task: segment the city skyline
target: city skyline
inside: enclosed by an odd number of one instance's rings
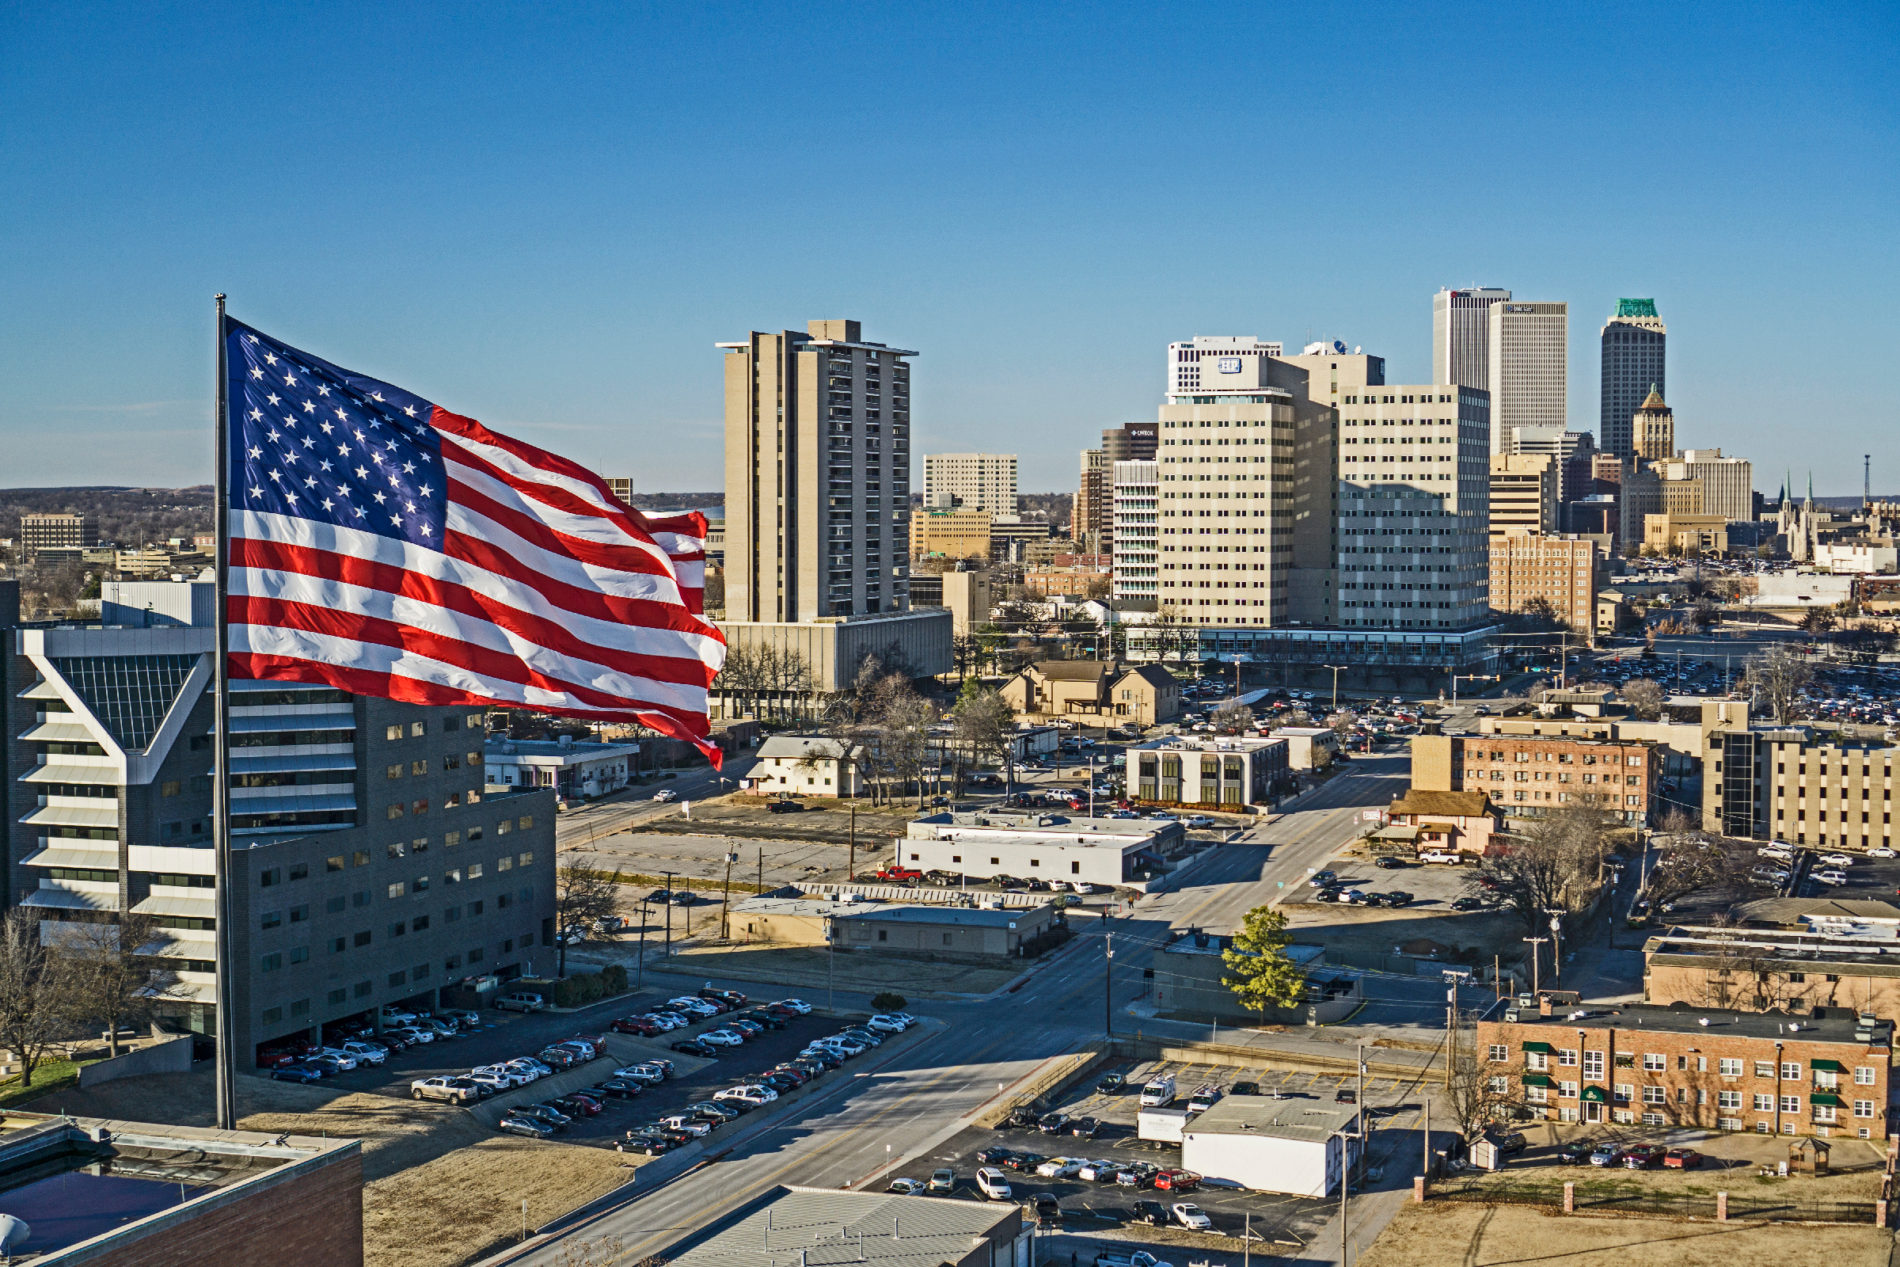
[[[1641,110],[1591,105],[1630,71],[1627,45],[1604,16],[1474,15],[1445,27],[1397,10],[1347,77],[1323,25],[1284,31],[1283,74],[1256,84],[1240,51],[1211,46],[1165,15],[1123,8],[1084,32],[1053,17],[979,8],[935,20],[882,16],[822,37],[765,14],[738,33],[694,14],[568,19],[519,30],[498,18],[445,24],[422,10],[387,28],[366,9],[192,24],[141,10],[15,14],[4,20],[17,71],[0,91],[18,125],[0,143],[21,195],[0,212],[13,252],[0,353],[0,434],[17,484],[200,483],[209,478],[210,293],[228,291],[234,312],[433,394],[605,471],[654,471],[643,487],[718,488],[722,402],[710,343],[827,314],[855,316],[899,343],[923,348],[915,448],[1018,452],[1024,491],[1067,488],[1079,439],[1156,408],[1165,392],[1154,349],[1201,334],[1344,342],[1387,358],[1392,382],[1430,381],[1432,294],[1479,283],[1570,306],[1567,425],[1597,431],[1600,321],[1624,296],[1653,296],[1671,325],[1670,404],[1765,471],[1806,466],[1817,426],[1841,441],[1889,421],[1872,386],[1779,372],[1761,349],[1822,336],[1885,344],[1897,333],[1881,284],[1894,249],[1876,230],[1895,191],[1894,104],[1878,86],[1896,44],[1894,14],[1868,5],[1790,26],[1767,7],[1648,24]],[[1187,208],[1146,195],[1181,122],[1199,112],[1271,142],[1319,116],[1419,165],[1454,156],[1502,192],[1445,209],[1376,196],[1379,181],[1339,150],[1291,185],[1273,160],[1231,171]],[[852,123],[904,134],[904,149],[849,174],[801,163],[790,143],[802,111],[751,131],[727,125],[749,107],[847,82],[874,63],[882,69]],[[1507,117],[1412,93],[1444,48],[1516,64],[1528,85]],[[854,226],[853,258],[810,244],[805,223],[844,210]],[[325,74],[347,46],[357,73],[386,84],[373,103]],[[1857,491],[1855,453],[1815,472],[1821,494]],[[1274,247],[1253,261],[1226,248],[1242,215]],[[1066,347],[1058,359],[1016,353],[1031,329]],[[1609,197],[1608,187],[1648,180],[1669,188],[1665,198]],[[440,50],[420,75],[396,51],[426,41]],[[1672,135],[1671,171],[1654,175],[1653,139]],[[1142,92],[1109,89],[1138,64]],[[1057,74],[1031,49],[1064,47]]]

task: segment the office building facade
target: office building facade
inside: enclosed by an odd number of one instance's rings
[[[908,609],[906,542],[909,507],[910,358],[917,353],[865,340],[856,320],[816,320],[804,332],[752,333],[742,342],[721,344],[725,357],[726,612],[735,621],[794,622],[900,613]]]
[[[1264,341],[1252,336],[1196,336],[1192,340],[1170,343],[1168,351],[1167,395],[1196,395],[1230,390],[1242,379],[1265,381],[1261,363],[1283,355],[1283,345],[1276,341]]]
[[[1545,533],[1554,531],[1558,525],[1560,482],[1556,459],[1546,454],[1533,455],[1499,454],[1489,458],[1489,535],[1493,540],[1511,533]]]
[[[1631,440],[1636,458],[1642,461],[1660,461],[1673,457],[1675,453],[1675,438],[1673,414],[1658,390],[1653,386],[1629,420]]]
[[[1156,599],[1158,574],[1158,465],[1154,459],[1115,462],[1113,470],[1114,524],[1113,535],[1115,548],[1111,561],[1115,601],[1151,602]]]
[[[96,521],[92,516],[66,512],[24,514],[20,521],[20,543],[21,557],[28,562],[34,561],[41,550],[86,549],[95,547],[100,543]]]
[[[1567,806],[1593,807],[1628,825],[1645,825],[1658,807],[1665,755],[1659,744],[1646,740],[1599,739],[1586,737],[1491,733],[1476,735],[1417,735],[1411,743],[1412,791],[1484,791],[1508,818],[1536,818]]]
[[[946,496],[951,506],[966,510],[978,510],[998,514],[1015,514],[1018,508],[1017,454],[952,453],[924,455],[924,497],[926,506],[938,506]]]
[[[1685,449],[1663,465],[1661,472],[1665,485],[1693,481],[1700,487],[1699,503],[1692,513],[1719,516],[1729,522],[1745,522],[1754,519],[1754,492],[1752,486],[1752,463],[1746,459],[1723,456],[1719,449]]]
[[[1548,455],[1557,462],[1560,504],[1579,500],[1594,493],[1593,460],[1596,454],[1595,439],[1591,432],[1568,430],[1563,428],[1514,426],[1504,431],[1502,453],[1509,455]]]
[[[1152,461],[1155,456],[1159,430],[1158,421],[1124,423],[1117,427],[1104,429],[1102,433],[1102,450],[1105,462],[1110,466],[1122,461]]]
[[[1503,452],[1503,438],[1511,428],[1521,426],[1564,427],[1567,420],[1567,303],[1505,301],[1488,308],[1488,371],[1492,429],[1491,453]]]
[[[484,778],[484,715],[477,709],[421,707],[280,682],[234,682],[231,706],[232,999],[217,995],[212,833],[214,712],[211,628],[23,628],[12,633],[5,668],[9,904],[34,912],[46,940],[71,922],[112,922],[127,910],[152,917],[166,938],[153,957],[177,976],[160,1003],[161,1016],[178,1028],[208,1033],[225,1024],[244,1057],[275,1040],[318,1033],[323,1023],[376,1013],[386,1003],[438,1004],[446,989],[471,998],[497,983],[553,966],[553,792],[490,793]]]
[[[1079,549],[1090,553],[1106,551],[1112,536],[1112,474],[1103,449],[1095,448],[1081,451],[1077,492],[1073,502],[1070,535]]]
[[[1620,299],[1616,311],[1601,329],[1600,439],[1602,450],[1624,458],[1638,454],[1631,424],[1636,412],[1652,390],[1666,397],[1666,327],[1657,315],[1654,299]]]
[[[1510,290],[1480,287],[1461,290],[1441,289],[1433,298],[1433,380],[1435,384],[1454,384],[1486,391],[1491,391],[1489,325],[1492,306],[1511,300]]]

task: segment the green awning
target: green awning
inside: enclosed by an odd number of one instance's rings
[[[1555,1050],[1551,1044],[1540,1042],[1527,1042],[1522,1045],[1522,1051],[1530,1053],[1554,1054]]]
[[[1602,1086],[1590,1085],[1583,1088],[1581,1098],[1582,1102],[1599,1103],[1608,1103],[1608,1095]]]
[[[1832,1093],[1817,1091],[1810,1094],[1811,1103],[1818,1106],[1844,1107],[1844,1102],[1840,1097]]]
[[[1845,1067],[1839,1062],[1827,1059],[1815,1059],[1810,1062],[1811,1068],[1816,1071],[1839,1073],[1846,1072]]]
[[[1552,1078],[1545,1074],[1533,1073],[1523,1074],[1523,1083],[1527,1086],[1534,1086],[1548,1088],[1553,1088],[1557,1085]]]

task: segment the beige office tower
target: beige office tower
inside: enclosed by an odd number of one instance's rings
[[[939,498],[949,496],[952,505],[967,510],[985,510],[995,514],[1015,514],[1018,507],[1017,454],[951,453],[924,455],[924,496],[927,507],[939,505]]]
[[[1699,506],[1683,512],[1717,516],[1731,522],[1752,520],[1754,516],[1752,477],[1752,463],[1746,459],[1723,456],[1720,449],[1686,449],[1659,467],[1665,491],[1675,484],[1700,486]],[[1673,512],[1676,508],[1665,496],[1665,512]]]
[[[1489,536],[1495,538],[1514,532],[1549,533],[1557,529],[1560,475],[1556,458],[1549,454],[1500,454],[1489,457],[1489,497],[1488,514]]]
[[[1339,623],[1348,629],[1455,630],[1479,625],[1488,617],[1488,449],[1492,432],[1487,393],[1475,388],[1447,385],[1388,385],[1343,395],[1339,409]]]
[[[1489,400],[1492,432],[1488,451],[1493,454],[1506,451],[1504,438],[1512,427],[1563,427],[1567,419],[1567,303],[1509,301],[1491,305],[1488,310],[1488,350]]]
[[[1442,289],[1433,296],[1433,381],[1437,384],[1456,384],[1489,391],[1489,321],[1492,307],[1511,299],[1511,291],[1504,289],[1480,287],[1460,290]]]
[[[1675,455],[1673,414],[1653,384],[1646,398],[1633,414],[1630,426],[1635,455],[1639,460],[1658,461],[1671,458]]]
[[[743,342],[725,343],[726,479],[726,611],[732,622],[800,622],[908,611],[909,394],[911,352],[864,340],[856,320],[811,321],[806,332],[753,333]]]

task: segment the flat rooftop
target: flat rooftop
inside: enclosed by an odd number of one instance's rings
[[[1248,736],[1203,736],[1187,735],[1162,738],[1131,746],[1130,751],[1188,751],[1204,753],[1228,752],[1243,753],[1257,751],[1286,743],[1285,735],[1306,733],[1302,730],[1284,729],[1272,737]]]
[[[1133,818],[1123,819],[1031,811],[998,811],[943,812],[911,820],[907,833],[909,839],[992,839],[1002,842],[1015,835],[1038,841],[1054,839],[1055,843],[1103,845],[1120,848],[1147,843],[1159,835],[1183,831],[1178,822]]]
[[[1008,1245],[1021,1230],[1021,1209],[1013,1202],[996,1203],[828,1189],[780,1188],[737,1217],[695,1233],[663,1251],[661,1259],[673,1267],[844,1267],[848,1264],[877,1264],[883,1267],[933,1267],[962,1261],[987,1239]]]
[[[762,897],[736,904],[733,912],[766,915],[818,917],[841,919],[863,918],[924,924],[1008,928],[1024,917],[1046,909],[1047,905],[996,909],[948,904],[895,903],[869,900],[847,903],[835,900],[802,898]]]
[[[489,758],[517,758],[536,763],[555,763],[636,755],[641,750],[638,743],[619,744],[587,741],[579,741],[566,744],[548,740],[509,740],[491,739],[485,743],[484,750]]]
[[[1836,1042],[1864,1049],[1868,1044],[1853,1037],[1858,1022],[1854,1016],[1830,1014],[1820,1019],[1707,1008],[1680,1008],[1645,1005],[1625,1005],[1617,1007],[1556,1008],[1547,1018],[1530,1009],[1519,1010],[1519,1024],[1558,1032],[1613,1027],[1628,1030],[1648,1030],[1672,1033],[1700,1033],[1770,1039],[1790,1037],[1788,1025],[1799,1024],[1793,1036],[1803,1042]],[[1495,1009],[1486,1019],[1501,1019],[1501,1010]]]
[[[1354,1128],[1358,1117],[1358,1110],[1300,1096],[1278,1099],[1268,1096],[1245,1096],[1227,1095],[1204,1112],[1190,1119],[1186,1128],[1189,1133],[1249,1135],[1313,1142],[1322,1141],[1335,1132]]]

